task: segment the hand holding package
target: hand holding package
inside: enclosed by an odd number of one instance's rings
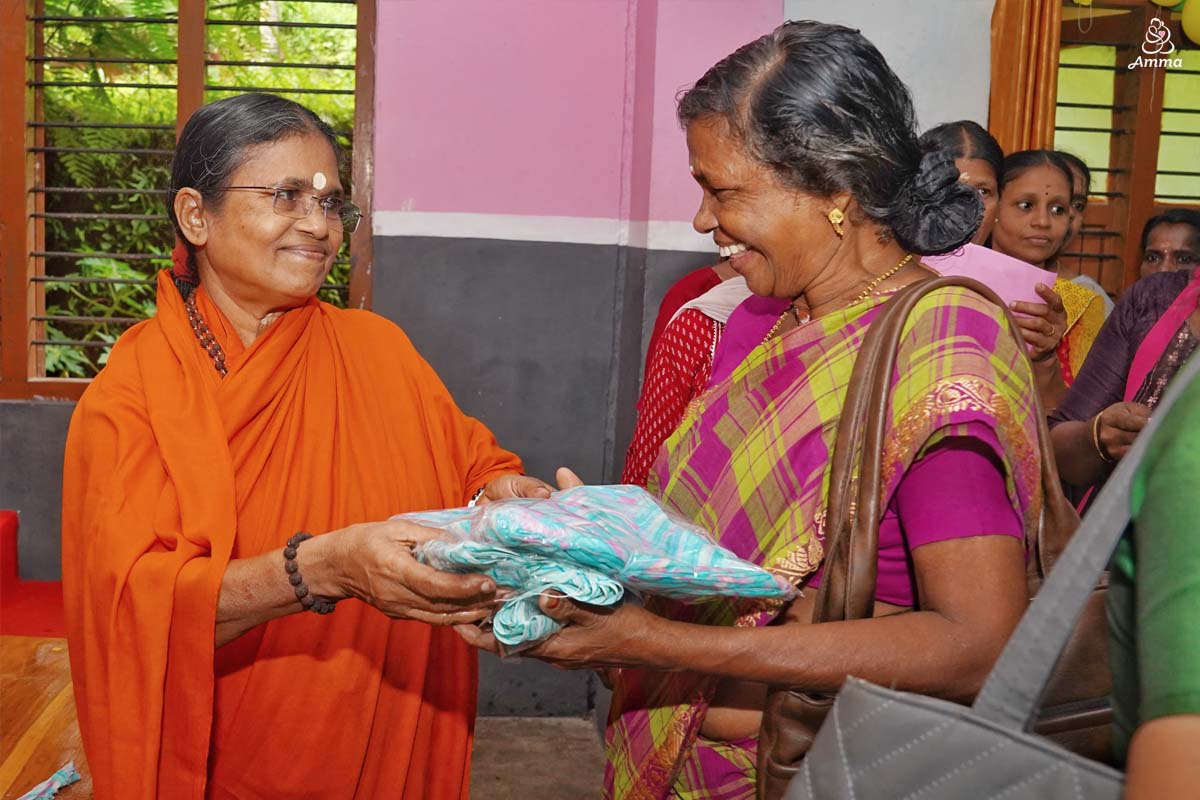
[[[478,507],[406,514],[399,518],[447,531],[448,539],[425,542],[417,548],[417,558],[433,567],[451,572],[479,572],[516,591],[493,617],[493,631],[498,641],[509,646],[533,643],[559,630],[559,624],[539,611],[536,598],[551,588],[585,604],[614,605],[627,590],[685,600],[724,597],[763,599],[789,599],[796,594],[793,585],[717,545],[705,531],[668,512],[640,486],[612,486],[582,486],[555,493],[549,499],[508,499]]]

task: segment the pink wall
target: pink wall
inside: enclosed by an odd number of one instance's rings
[[[689,221],[697,196],[687,171],[685,140],[674,119],[674,95],[719,58],[782,21],[781,0],[379,0],[375,167],[375,210],[617,218]]]
[[[655,109],[651,173],[650,219],[690,221],[699,203],[700,193],[688,170],[686,142],[675,116],[675,97],[677,92],[693,83],[716,62],[742,45],[774,29],[783,21],[781,1],[777,0],[659,0],[655,71]]]
[[[612,217],[618,210],[625,52],[625,3],[608,0],[406,0],[383,0],[379,3],[376,126],[376,209]]]

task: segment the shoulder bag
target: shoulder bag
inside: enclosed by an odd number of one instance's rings
[[[827,509],[825,568],[812,623],[865,618],[872,616],[878,552],[878,528],[882,516],[880,482],[885,425],[889,411],[891,382],[904,325],[916,304],[930,292],[953,285],[969,288],[1005,310],[1009,329],[1024,351],[1018,327],[1004,303],[988,288],[971,279],[948,275],[911,284],[890,300],[868,330],[853,370],[838,427],[832,460],[833,475]],[[1099,759],[1109,759],[1111,712],[1108,698],[1111,682],[1107,661],[1107,636],[1104,603],[1107,579],[1104,575],[1092,588],[1083,615],[1050,682],[1037,728],[1074,751]],[[797,772],[835,697],[788,687],[771,687],[765,704],[758,751],[758,796],[764,800],[778,800]],[[1035,396],[1044,507],[1027,568],[1027,590],[1035,595],[1079,524],[1079,516],[1063,495],[1041,403]],[[857,475],[857,480],[839,479]]]

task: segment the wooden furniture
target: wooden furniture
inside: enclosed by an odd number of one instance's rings
[[[65,633],[61,582],[46,580],[25,580],[20,578],[18,566],[18,538],[19,516],[15,511],[0,508],[0,636],[63,637]],[[5,756],[0,750],[0,760]]]

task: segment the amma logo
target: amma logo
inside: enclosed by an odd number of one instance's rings
[[[1168,56],[1176,51],[1171,39],[1171,34],[1170,30],[1161,18],[1156,17],[1151,20],[1141,47],[1144,56],[1139,56],[1127,66],[1129,70],[1138,67],[1164,67],[1181,68],[1183,64],[1181,58],[1169,58]]]

